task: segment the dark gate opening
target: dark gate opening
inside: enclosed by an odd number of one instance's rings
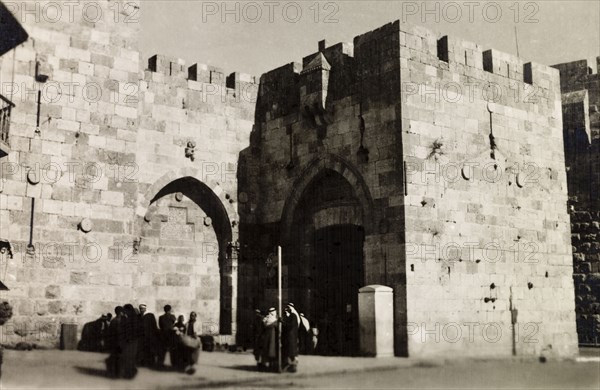
[[[351,225],[334,225],[317,230],[314,234],[314,251],[312,271],[313,290],[312,313],[314,321],[319,331],[319,338],[316,353],[324,355],[353,356],[359,355],[358,290],[364,285],[363,245],[364,239],[364,231],[361,226]]]
[[[354,356],[359,354],[358,295],[358,290],[364,286],[364,262],[363,247],[365,236],[363,225],[363,210],[352,184],[341,174],[333,170],[325,169],[314,177],[305,189],[294,210],[293,222],[290,227],[289,242],[283,247],[283,294],[285,300],[293,302],[300,313],[304,312],[312,327],[319,329],[318,342],[314,353],[323,355]]]

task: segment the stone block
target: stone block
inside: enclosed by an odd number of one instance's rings
[[[82,271],[75,271],[70,273],[70,282],[71,284],[80,285],[84,285],[88,284],[89,279],[88,276],[88,272]]]
[[[59,286],[53,285],[51,285],[47,287],[46,286],[45,297],[49,299],[53,299],[60,298],[61,296],[61,291]]]
[[[166,285],[169,286],[189,286],[190,284],[190,279],[189,275],[183,274],[173,274],[171,273],[166,275]]]

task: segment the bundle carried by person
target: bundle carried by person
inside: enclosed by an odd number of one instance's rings
[[[185,347],[194,349],[202,347],[202,343],[199,337],[190,336],[182,333],[181,333],[177,335],[179,341],[181,345],[185,346]]]

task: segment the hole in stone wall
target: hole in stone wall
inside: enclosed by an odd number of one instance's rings
[[[478,259],[474,262],[479,263],[482,261],[479,259]]]
[[[548,278],[549,276],[548,272],[546,270],[545,275],[545,277]]]
[[[411,264],[410,266],[411,272],[414,272],[414,264]]]
[[[491,50],[487,50],[482,53],[483,66],[483,70],[490,73],[494,73],[493,70],[493,65],[492,52]]]
[[[444,36],[437,41],[437,53],[438,59],[445,62],[449,62],[448,41],[448,37]]]
[[[531,84],[529,85],[533,84],[532,69],[531,63],[527,63],[523,65],[523,71],[524,83]]]
[[[527,287],[528,285],[528,289],[532,289],[533,287],[533,283],[529,282],[528,281]]]

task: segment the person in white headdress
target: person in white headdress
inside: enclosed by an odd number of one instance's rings
[[[278,318],[276,308],[270,308],[267,315],[263,318],[263,325],[261,357],[260,361],[263,364],[258,368],[267,367],[274,371],[277,367],[278,345],[277,338]]]
[[[296,372],[298,363],[297,359],[298,353],[298,329],[300,322],[299,316],[293,305],[291,303],[286,306],[284,315],[282,319],[282,334],[281,338],[282,344],[282,358],[283,370],[290,372]]]
[[[298,327],[300,327],[301,323],[300,315],[296,309],[294,304],[290,302],[290,303],[287,304],[287,307],[289,307],[292,313],[296,316],[297,322]]]

